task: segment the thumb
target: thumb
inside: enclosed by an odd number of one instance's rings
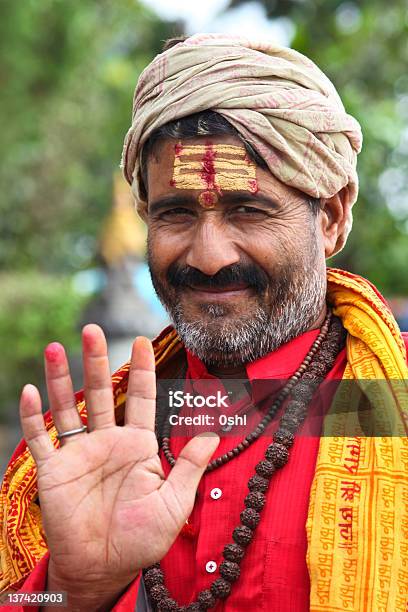
[[[195,437],[187,443],[181,452],[174,466],[167,479],[161,487],[161,491],[164,496],[176,497],[180,507],[185,516],[184,521],[191,512],[194,503],[195,495],[198,485],[212,455],[218,446],[220,439],[216,434],[208,432]]]

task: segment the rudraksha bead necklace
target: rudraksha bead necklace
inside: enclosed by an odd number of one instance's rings
[[[231,456],[227,453],[222,456],[223,461],[214,465],[213,469],[222,465],[244,450],[259,437],[285,399],[291,394],[292,398],[280,420],[277,431],[273,435],[273,443],[268,446],[265,453],[265,458],[256,465],[254,474],[247,483],[249,491],[244,500],[245,507],[240,515],[241,523],[233,531],[232,536],[233,542],[226,545],[223,551],[224,559],[219,567],[220,577],[215,579],[208,589],[203,590],[197,595],[197,600],[185,606],[181,606],[172,598],[164,583],[164,574],[158,562],[143,571],[146,588],[157,612],[201,612],[213,608],[220,600],[224,600],[229,596],[233,583],[240,577],[240,563],[244,557],[247,547],[253,539],[255,530],[260,521],[261,513],[266,501],[266,495],[272,475],[287,463],[289,456],[289,449],[294,441],[294,434],[305,419],[308,405],[318,387],[332,368],[336,358],[345,343],[345,332],[339,319],[328,314],[320,333],[300,367],[277,397],[271,409],[261,422],[269,417],[262,430],[254,429],[255,438],[246,437],[247,443]]]
[[[325,320],[317,337],[299,368],[290,378],[278,395],[267,413],[254,430],[245,436],[239,444],[229,451],[211,461],[206,468],[205,473],[210,472],[226,463],[237,456],[257,440],[264,431],[269,423],[271,422],[284,401],[305,372],[322,343],[327,336],[331,319],[331,311],[328,310]],[[171,416],[177,413],[177,407],[170,413],[163,429],[163,434],[161,446],[164,454],[171,467],[175,466],[176,460],[170,448],[170,444]]]

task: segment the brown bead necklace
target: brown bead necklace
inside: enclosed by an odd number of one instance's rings
[[[244,438],[239,444],[229,451],[211,461],[206,468],[205,473],[210,472],[226,463],[237,456],[257,440],[272,420],[284,401],[290,393],[297,382],[306,371],[316,353],[319,349],[328,332],[332,315],[329,309],[325,320],[317,337],[299,368],[292,376],[277,396],[268,412],[253,431],[248,434]],[[171,416],[177,413],[177,408],[170,413],[163,429],[163,434],[161,447],[166,458],[171,467],[175,466],[176,460],[170,448],[170,442]]]
[[[233,531],[232,536],[233,542],[226,545],[223,551],[224,560],[219,567],[220,577],[214,580],[209,589],[202,590],[195,601],[185,606],[181,606],[172,598],[164,583],[164,574],[158,562],[143,571],[145,585],[156,610],[160,612],[201,612],[213,608],[219,600],[224,600],[229,596],[233,583],[240,577],[240,563],[245,556],[246,548],[253,539],[255,530],[260,521],[262,509],[266,500],[265,494],[269,486],[270,480],[275,471],[283,467],[289,459],[289,449],[294,441],[294,435],[306,417],[308,405],[318,387],[332,368],[338,354],[345,344],[345,331],[339,319],[328,312],[319,334],[301,365],[278,395],[268,412],[253,432],[247,435],[242,442],[233,449],[210,463],[206,471],[211,471],[226,463],[249,447],[263,432],[287,397],[292,396],[279,423],[278,429],[273,435],[273,443],[268,446],[265,453],[265,458],[256,465],[254,474],[247,483],[249,491],[244,500],[245,507],[240,515],[241,523]],[[169,446],[169,429],[162,443],[163,451],[170,465],[174,466],[175,460]]]

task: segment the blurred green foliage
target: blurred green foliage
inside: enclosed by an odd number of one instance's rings
[[[69,277],[58,279],[31,271],[32,272],[0,273],[0,326],[1,352],[0,385],[2,402],[8,399],[17,399],[22,384],[35,381],[37,383],[43,379],[43,368],[42,355],[45,343],[54,340],[62,341],[71,348],[76,347],[78,343],[78,333],[76,333],[76,322],[82,310],[84,298],[80,299],[73,289]]]
[[[176,24],[164,22],[137,0],[25,0],[1,3],[0,12],[0,115],[2,119],[0,144],[0,420],[9,406],[15,407],[18,390],[27,380],[39,385],[42,380],[42,350],[49,341],[59,339],[71,350],[78,348],[79,332],[75,331],[83,300],[71,287],[70,279],[75,272],[88,267],[94,260],[100,226],[111,205],[112,177],[119,164],[124,136],[130,124],[132,95],[138,75],[160,49],[164,40],[180,32]]]
[[[334,82],[348,112],[357,118],[362,127],[364,139],[363,150],[358,159],[358,169],[360,180],[360,196],[354,208],[354,227],[345,250],[332,260],[330,264],[362,274],[378,285],[380,290],[387,295],[408,295],[408,8],[406,0],[395,0],[386,4],[381,0],[362,0],[355,2],[336,0],[255,0],[264,6],[269,17],[282,19],[295,27],[291,46],[315,61]],[[249,0],[231,0],[230,7],[240,6]]]
[[[3,123],[0,140],[0,185],[0,269],[28,269],[35,265],[48,272],[69,273],[89,264],[99,226],[110,205],[112,173],[118,167],[124,135],[130,125],[132,93],[139,73],[160,49],[162,41],[173,34],[174,26],[161,21],[136,0],[68,0],[27,0],[23,2],[2,3],[0,25],[0,79],[3,84],[0,105],[1,117],[8,119]]]

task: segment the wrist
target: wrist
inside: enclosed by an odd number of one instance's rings
[[[47,579],[47,591],[64,592],[67,594],[67,599],[68,609],[73,612],[110,612],[115,605],[139,573],[138,571],[122,580],[108,581],[104,578],[89,580],[73,581],[69,579],[63,578],[57,574],[50,561]],[[40,612],[48,612],[48,607],[43,607]]]

